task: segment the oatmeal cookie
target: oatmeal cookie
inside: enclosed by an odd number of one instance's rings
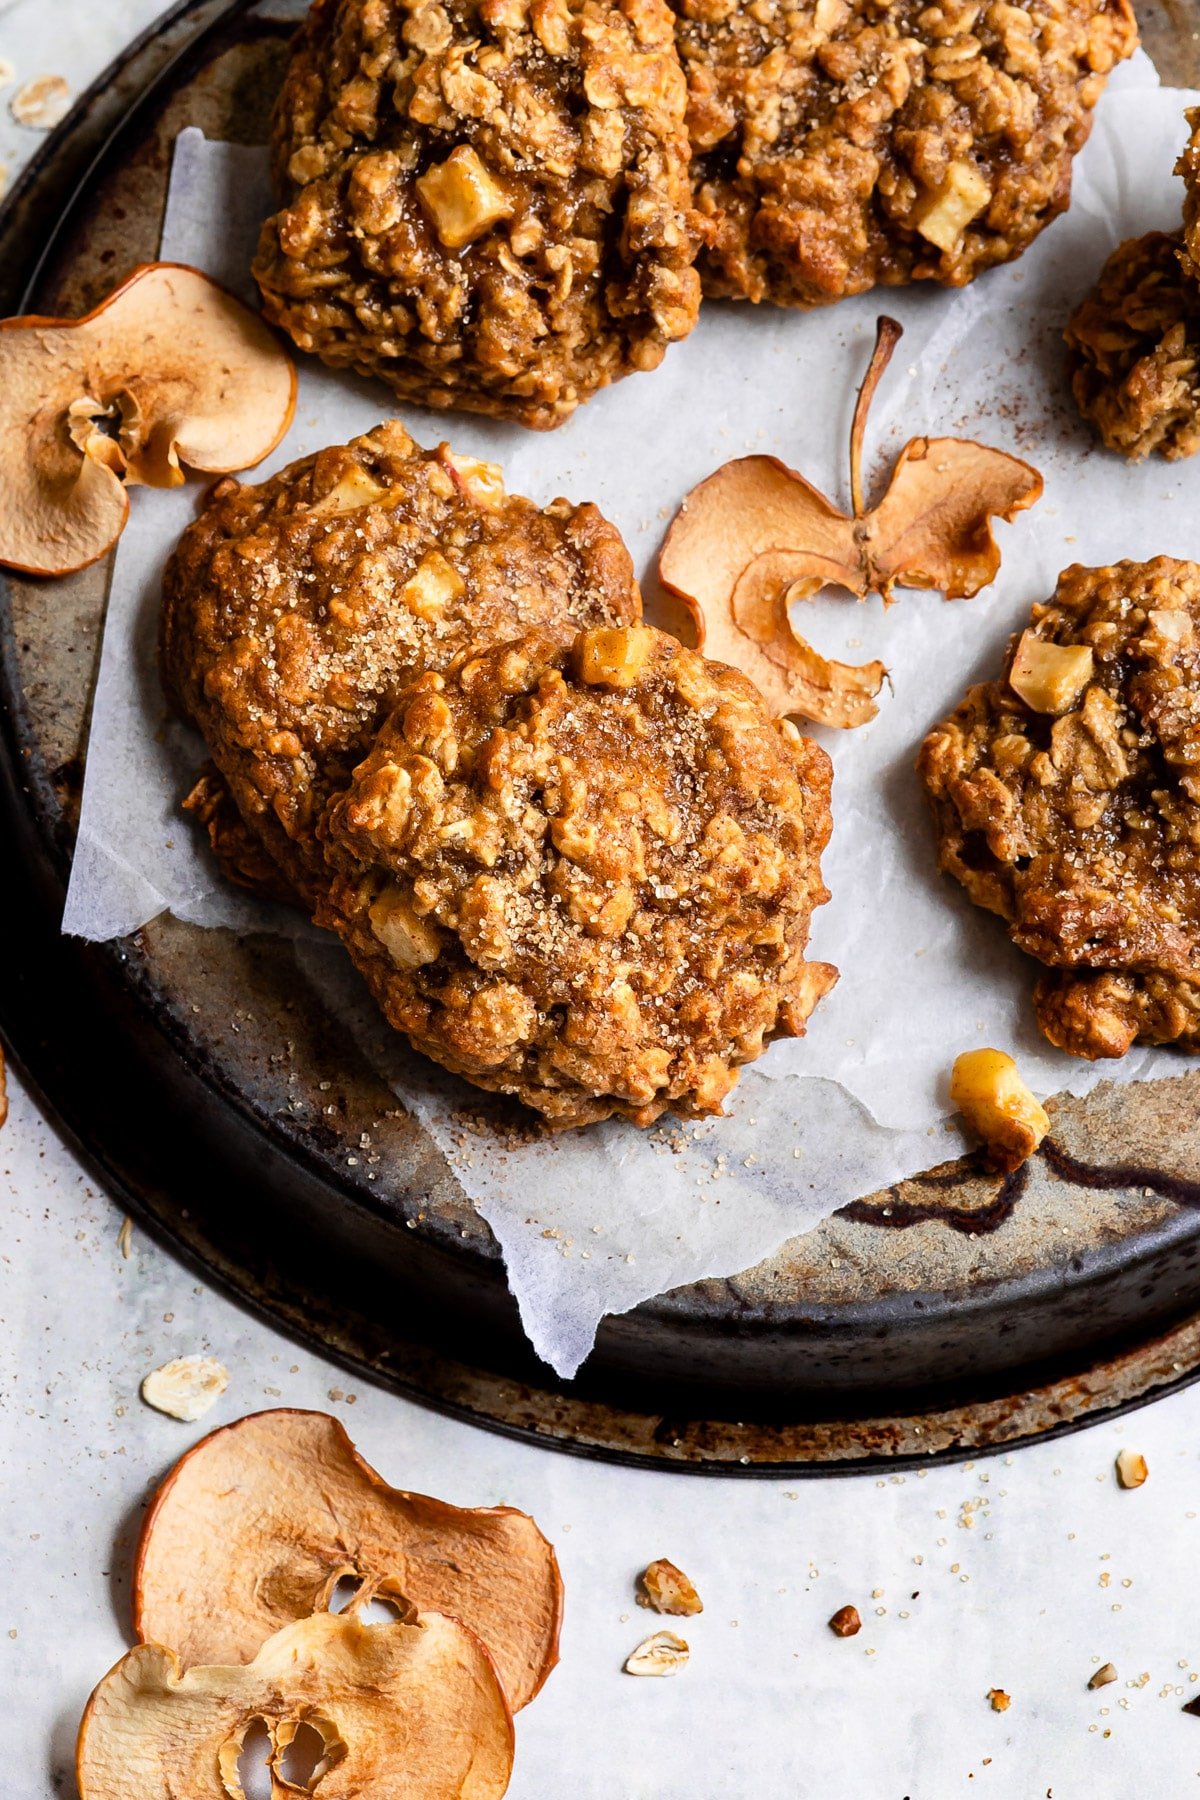
[[[1135,461],[1155,452],[1170,460],[1188,457],[1200,449],[1200,291],[1181,263],[1182,235],[1155,232],[1122,244],[1107,260],[1096,287],[1075,312],[1066,330],[1073,390],[1082,415],[1095,425],[1104,444]]]
[[[940,6],[905,0],[673,0],[679,15],[678,43],[688,77],[693,189],[707,232],[701,263],[706,294],[804,306],[823,304],[873,287],[927,279],[959,287],[989,267],[1018,257],[1069,201],[1072,158],[1087,139],[1093,109],[1111,67],[1136,47],[1136,28],[1129,0],[945,0]]]
[[[640,617],[640,595],[621,537],[593,506],[557,501],[545,508],[505,493],[495,466],[417,446],[397,422],[299,461],[259,486],[219,482],[205,511],[185,532],[164,576],[160,655],[165,685],[178,709],[197,724],[242,816],[290,882],[310,905],[324,870],[314,826],[331,793],[343,786],[403,686],[425,667],[441,668],[463,649],[505,640],[535,627],[571,633],[577,626],[627,623]]]
[[[240,814],[229,787],[213,762],[206,762],[181,807],[203,827],[219,871],[226,880],[269,902],[292,905],[299,904],[299,897],[259,835]]]
[[[295,44],[273,125],[274,167],[281,208],[264,226],[254,268],[268,317],[327,363],[381,378],[404,400],[506,416],[541,429],[559,425],[588,395],[627,373],[657,367],[667,344],[688,334],[697,316],[696,238],[687,171],[686,92],[666,0],[317,0]]]
[[[570,643],[535,633],[509,645],[463,655],[442,674],[426,673],[409,688],[322,827],[335,876],[317,918],[339,932],[391,1023],[428,1056],[483,1087],[515,1096],[561,1127],[618,1114],[645,1126],[669,1107],[686,1114],[717,1113],[745,1063],[777,1035],[797,1034],[836,972],[805,960],[810,912],[827,898],[818,861],[830,834],[830,763],[824,751],[769,714],[749,680],[647,627],[584,630]]]
[[[954,714],[927,736],[918,769],[933,802],[942,868],[960,881],[975,902],[1004,918],[1014,943],[1049,967],[1034,996],[1040,1025],[1052,1043],[1088,1059],[1121,1056],[1137,1040],[1200,1050],[1200,566],[1160,556],[1151,562],[1065,570],[1052,601],[1034,607],[1030,628],[1011,646],[1003,678],[972,688]]]

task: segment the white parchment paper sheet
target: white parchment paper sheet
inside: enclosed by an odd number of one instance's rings
[[[407,1052],[385,1028],[338,948],[298,922],[228,892],[177,806],[203,753],[192,733],[166,719],[154,654],[160,567],[197,504],[198,484],[173,494],[137,493],[116,561],[92,724],[81,832],[63,929],[97,939],[128,933],[164,909],[204,924],[296,932],[315,988],[348,1020],[402,1099],[426,1124],[499,1239],[528,1334],[540,1355],[566,1376],[587,1356],[599,1319],[671,1286],[742,1270],[849,1201],[957,1151],[945,1083],[955,1053],[983,1042],[1010,1047],[1041,1094],[1178,1071],[1170,1052],[1136,1052],[1115,1067],[1080,1066],[1039,1039],[1028,1002],[1034,970],[934,867],[929,820],[911,768],[921,737],[971,682],[994,671],[1005,640],[1069,562],[1200,554],[1200,464],[1129,466],[1099,450],[1072,408],[1063,372],[1062,324],[1111,247],[1125,236],[1179,223],[1180,190],[1171,168],[1185,135],[1183,107],[1199,97],[1161,89],[1141,56],[1114,80],[1076,171],[1073,207],[1021,261],[956,294],[898,289],[809,315],[715,305],[652,377],[635,377],[596,398],[555,434],[405,409],[414,435],[502,461],[511,491],[594,500],[620,526],[649,585],[660,536],[683,494],[724,459],[753,450],[777,453],[844,504],[849,417],[881,309],[901,319],[906,333],[874,408],[868,447],[879,478],[906,439],[917,433],[971,435],[1033,460],[1047,479],[1044,501],[1000,532],[1005,562],[995,587],[968,603],[906,593],[886,617],[879,601],[822,600],[803,609],[804,631],[820,649],[853,662],[881,656],[894,681],[876,722],[854,734],[825,734],[835,762],[835,835],[824,869],[835,898],[816,918],[812,950],[843,970],[803,1041],[777,1045],[743,1078],[724,1119],[639,1133],[622,1124],[528,1142],[499,1137],[466,1118],[463,1086]],[[202,267],[244,293],[258,223],[270,207],[264,152],[208,142],[192,129],[178,139],[161,253]],[[384,391],[303,362],[295,426],[260,473],[370,427],[393,409]]]

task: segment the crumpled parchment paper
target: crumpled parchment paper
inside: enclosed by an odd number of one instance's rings
[[[1100,450],[1072,407],[1063,371],[1062,325],[1108,251],[1123,237],[1179,223],[1180,190],[1171,168],[1185,136],[1183,107],[1200,97],[1160,88],[1142,56],[1114,79],[1076,169],[1073,205],[1021,261],[958,293],[896,289],[808,315],[715,304],[652,377],[635,377],[596,398],[555,434],[404,409],[415,436],[502,461],[510,491],[595,500],[623,531],[651,592],[656,547],[683,493],[725,459],[754,450],[776,453],[844,505],[850,416],[880,310],[899,318],[906,333],[872,410],[868,464],[879,479],[910,435],[971,435],[1034,461],[1047,480],[1043,502],[999,531],[1005,559],[997,583],[971,602],[906,592],[886,617],[881,603],[826,599],[803,607],[803,631],[821,650],[849,661],[885,660],[894,685],[874,723],[852,734],[823,733],[835,761],[835,836],[824,867],[834,900],[815,917],[812,953],[841,967],[841,983],[815,1014],[807,1039],[777,1045],[743,1077],[724,1119],[637,1131],[623,1124],[521,1142],[480,1128],[464,1086],[406,1051],[386,1029],[339,949],[307,926],[224,889],[204,846],[177,808],[204,751],[191,731],[166,719],[154,658],[158,575],[201,490],[137,494],[116,562],[92,724],[81,830],[63,930],[96,939],[128,933],[163,909],[207,925],[294,931],[315,989],[350,1022],[405,1104],[422,1118],[498,1238],[532,1344],[561,1375],[571,1375],[589,1351],[599,1319],[673,1286],[744,1269],[851,1200],[958,1152],[962,1143],[949,1120],[948,1071],[958,1051],[987,1042],[1011,1049],[1039,1094],[1179,1071],[1171,1052],[1138,1051],[1116,1066],[1085,1066],[1050,1049],[1034,1028],[1028,996],[1036,970],[935,868],[927,810],[911,768],[921,737],[973,681],[994,671],[1006,640],[1069,562],[1200,554],[1200,463],[1129,466]],[[270,208],[265,152],[211,143],[191,129],[178,139],[161,254],[201,266],[245,295],[257,224]],[[384,390],[301,361],[297,421],[259,476],[302,454],[369,428],[394,408]]]

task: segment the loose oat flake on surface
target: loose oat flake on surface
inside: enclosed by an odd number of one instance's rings
[[[655,1677],[675,1676],[687,1663],[690,1653],[688,1644],[674,1632],[660,1631],[643,1640],[629,1656],[623,1666],[626,1673],[636,1676]]]
[[[158,1411],[184,1422],[195,1422],[208,1412],[228,1387],[230,1378],[226,1367],[213,1357],[196,1355],[175,1359],[148,1374],[140,1385],[143,1401]]]
[[[43,75],[26,82],[12,97],[9,104],[10,113],[17,124],[30,129],[50,131],[64,118],[71,105],[71,90],[63,77],[55,75]]]

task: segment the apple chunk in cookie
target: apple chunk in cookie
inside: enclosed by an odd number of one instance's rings
[[[1200,565],[1162,557],[1095,569],[1073,566],[1061,576],[1053,599],[1034,608],[1029,627],[1012,642],[1002,675],[971,689],[953,714],[927,736],[918,768],[933,805],[941,868],[961,882],[973,901],[1004,918],[1013,942],[1047,966],[1034,994],[1038,1021],[1053,1044],[1089,1059],[1122,1056],[1136,1040],[1200,1051]]]
[[[581,1125],[616,1113],[647,1125],[669,1108],[693,1114],[717,1113],[744,1065],[778,1035],[797,1034],[836,972],[804,957],[812,909],[826,899],[819,862],[830,832],[830,766],[826,753],[769,713],[749,680],[648,627],[586,629],[572,639],[543,634],[461,656],[442,673],[427,673],[409,687],[322,827],[333,878],[317,917],[339,933],[390,1021],[423,1052],[484,1088],[515,1096],[558,1126]]]

